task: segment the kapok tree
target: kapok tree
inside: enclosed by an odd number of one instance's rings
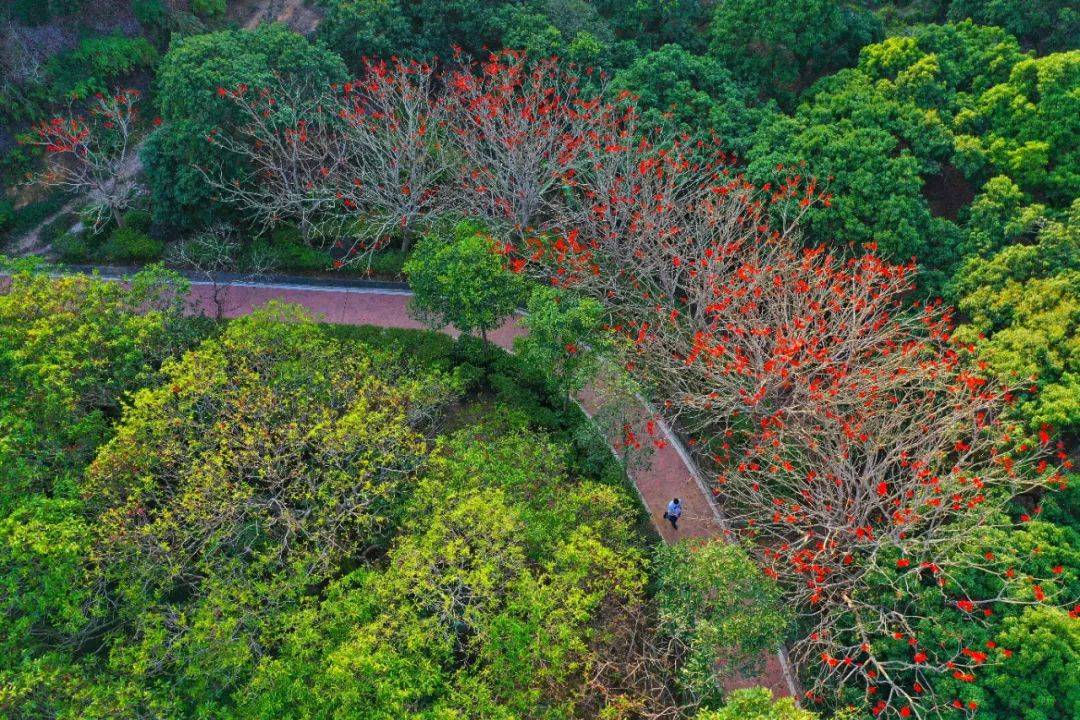
[[[46,169],[32,179],[45,186],[61,188],[74,193],[86,194],[99,212],[95,221],[99,223],[109,216],[119,225],[123,226],[123,212],[131,206],[135,193],[128,170],[135,153],[133,138],[137,117],[137,104],[141,94],[129,88],[110,95],[98,94],[91,100],[86,114],[69,113],[65,118],[58,116],[35,125],[26,143],[43,148],[46,154]]]
[[[207,140],[243,159],[249,170],[246,177],[231,181],[209,167],[202,170],[213,188],[251,220],[267,227],[285,221],[296,221],[309,237],[322,225],[335,230],[334,240],[351,241],[340,255],[356,260],[385,245],[392,233],[402,236],[402,249],[407,249],[418,226],[435,214],[440,205],[440,191],[449,169],[449,157],[442,137],[445,106],[436,96],[431,65],[395,59],[388,62],[367,62],[361,79],[322,89],[282,83],[272,88],[218,88],[219,98],[237,106],[242,119],[237,127],[217,129]]]
[[[662,414],[689,437],[688,443],[715,478],[715,489],[734,528],[754,544],[765,567],[800,614],[791,654],[805,675],[813,698],[858,687],[880,717],[933,717],[953,710],[960,699],[936,688],[973,680],[991,657],[965,638],[1002,603],[1052,602],[1056,595],[1054,578],[1021,576],[989,555],[964,552],[973,531],[1011,523],[1009,502],[1026,491],[1062,482],[1037,447],[1025,447],[1008,418],[1009,390],[995,385],[951,338],[949,314],[937,304],[910,307],[914,265],[890,265],[872,252],[847,260],[800,244],[797,229],[801,212],[829,198],[810,180],[793,175],[759,189],[724,170],[723,163],[694,162],[675,147],[656,151],[641,143],[607,152],[597,167],[579,186],[587,202],[574,229],[555,239],[532,239],[511,251],[512,266],[591,295],[607,305],[612,329],[629,341],[628,369],[643,382]],[[920,636],[946,614],[961,615],[948,640],[920,645]],[[911,652],[896,654],[897,637]],[[928,611],[927,590],[938,599]]]
[[[619,110],[602,99],[604,78],[597,76],[599,88],[586,92],[582,75],[572,66],[561,64],[554,58],[535,61],[516,51],[504,50],[477,64],[466,64],[448,76],[447,116],[452,144],[459,159],[454,197],[455,208],[468,215],[478,217],[520,239],[552,229],[552,222],[563,214],[558,210],[567,200],[564,193],[588,163],[587,149],[605,129],[618,121]]]
[[[361,79],[326,89],[287,84],[272,88],[217,88],[217,96],[239,106],[240,123],[213,131],[207,140],[245,161],[248,176],[233,180],[209,167],[202,171],[221,197],[262,226],[292,219],[307,230],[322,224],[349,228],[355,240],[343,255],[357,258],[384,245],[390,233],[400,233],[406,250],[414,231],[434,216],[449,212],[478,218],[518,240],[562,226],[578,175],[592,171],[597,138],[632,136],[631,109],[603,101],[603,79],[588,93],[582,75],[552,58],[533,62],[520,53],[504,51],[476,64],[459,57],[458,69],[437,77],[430,65],[399,60],[367,62]]]

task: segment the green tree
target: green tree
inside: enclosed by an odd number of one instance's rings
[[[395,0],[335,0],[329,4],[328,12],[318,28],[318,37],[342,57],[350,69],[357,71],[363,67],[363,58],[376,59],[387,59],[394,55],[408,57],[425,55],[424,48],[418,44],[411,30],[409,19],[399,2]]]
[[[989,88],[976,97],[971,108],[959,112],[954,121],[956,136],[956,164],[970,177],[979,179],[987,174],[1006,174],[1027,192],[1038,194],[1057,206],[1066,205],[1080,193],[1080,49],[1044,57],[1023,60],[1012,67],[1007,81]]]
[[[798,707],[791,697],[774,699],[771,691],[766,688],[748,688],[734,691],[720,709],[702,711],[694,716],[694,720],[814,720],[818,717],[813,713]]]
[[[811,242],[857,246],[874,242],[882,254],[896,262],[916,258],[924,271],[922,282],[924,289],[939,291],[954,264],[960,259],[961,231],[955,223],[976,188],[966,186],[953,164],[959,146],[953,127],[962,121],[972,99],[1009,78],[1012,67],[1025,58],[1014,38],[997,28],[982,28],[968,21],[955,25],[918,27],[908,36],[890,38],[862,49],[858,65],[820,80],[804,94],[803,101],[792,117],[779,116],[762,127],[753,139],[748,171],[760,183],[773,179],[778,164],[815,177],[828,185],[832,196],[828,207],[812,207],[805,226]]]
[[[224,15],[226,10],[226,0],[192,0],[191,8],[194,13],[203,17],[214,17]]]
[[[981,25],[999,26],[1016,36],[1028,46],[1033,47],[1041,54],[1050,51],[1075,49],[1076,38],[1080,36],[1080,11],[1074,5],[1053,0],[952,0],[948,8],[948,19],[955,20],[970,18]]]
[[[990,670],[984,684],[991,692],[985,709],[989,718],[1017,718],[1023,720],[1066,720],[1080,716],[1080,623],[1060,608],[1044,607],[1026,608],[1021,615],[1006,619],[996,639],[999,646],[1012,650],[1011,661],[995,665]]]
[[[15,274],[7,291],[0,295],[0,416],[5,433],[0,446],[0,512],[27,493],[43,493],[57,497],[75,497],[77,476],[109,433],[110,419],[116,417],[132,392],[155,381],[160,363],[188,347],[198,334],[195,326],[181,316],[187,283],[175,274],[156,267],[134,276],[129,287],[84,276],[54,279],[42,274],[23,272]]]
[[[1009,245],[1033,241],[1039,229],[1047,219],[1047,207],[1040,204],[1030,204],[1030,196],[1025,193],[1007,176],[996,176],[987,181],[966,212],[967,218],[964,229],[966,237],[959,252],[962,257],[987,257]]]
[[[692,55],[679,44],[668,44],[635,60],[632,65],[615,73],[611,86],[613,92],[625,91],[634,95],[646,128],[668,127],[676,131],[694,134],[716,133],[722,146],[743,156],[748,149],[750,138],[758,127],[777,111],[774,104],[759,104],[750,89],[736,81],[720,61],[713,57]]]
[[[142,152],[156,221],[186,227],[201,225],[222,214],[223,210],[214,199],[214,193],[201,174],[200,169],[239,179],[244,171],[238,158],[229,156],[206,140],[212,131],[229,132],[239,119],[234,105],[219,99],[219,93],[245,85],[252,89],[275,87],[277,79],[292,80],[318,91],[332,82],[344,81],[348,76],[343,60],[320,43],[312,43],[280,24],[267,24],[252,30],[230,30],[181,38],[172,44],[161,62],[157,76],[159,101],[164,124],[149,137]]]
[[[1034,430],[1045,422],[1065,432],[1074,432],[1080,425],[1080,253],[1080,201],[1075,202],[1066,220],[1050,222],[1039,232],[1036,244],[1013,244],[988,257],[973,256],[959,269],[952,287],[959,308],[967,321],[956,329],[956,339],[974,346],[977,356],[988,363],[992,371],[1008,383],[1019,387],[1019,408]],[[1027,391],[1033,379],[1037,392]]]
[[[449,325],[464,333],[478,331],[485,340],[488,331],[498,328],[515,311],[522,296],[522,280],[504,266],[502,258],[497,254],[494,240],[476,225],[468,222],[461,222],[453,228],[448,239],[433,234],[422,238],[403,268],[414,295],[409,307],[421,320],[437,330]]]
[[[430,717],[464,718],[575,717],[574,706],[584,701],[604,637],[640,603],[645,580],[640,553],[630,547],[632,508],[629,499],[606,488],[567,479],[560,451],[542,436],[526,431],[517,419],[505,418],[476,425],[440,441],[404,515],[402,531],[390,550],[384,570],[359,571],[333,584],[318,611],[299,615],[283,652],[260,667],[241,706],[242,717],[295,717],[332,716],[370,718]]]
[[[873,125],[861,125],[847,118],[830,125],[798,114],[794,119],[782,116],[761,129],[753,138],[748,172],[761,182],[774,181],[778,170],[811,175],[827,185],[832,196],[827,206],[815,206],[808,211],[805,228],[811,242],[853,247],[858,252],[866,243],[875,243],[881,253],[892,260],[904,261],[930,254],[932,248],[947,247],[948,229],[931,217],[928,203],[921,193],[923,164],[889,131]]]
[[[527,363],[553,378],[560,394],[565,397],[582,388],[597,370],[599,360],[605,348],[605,340],[602,328],[605,315],[603,307],[591,298],[576,297],[556,288],[538,287],[531,293],[527,302],[527,315],[523,322],[528,332],[514,341],[515,352]]]
[[[519,4],[508,0],[418,0],[406,2],[399,0],[332,0],[326,26],[320,29],[320,36],[349,61],[350,66],[358,69],[361,56],[386,59],[391,55],[415,59],[452,58],[457,47],[474,58],[484,58],[489,50],[503,47],[502,39],[511,15]]]
[[[1019,692],[1005,680],[1031,674],[1031,667],[1017,662],[1024,632],[1015,628],[1028,627],[1032,621],[1021,616],[1045,617],[1048,610],[1075,624],[1065,613],[1053,606],[1080,596],[1080,551],[1075,530],[1034,518],[1010,528],[1006,521],[996,527],[974,528],[965,544],[953,551],[962,568],[939,585],[922,582],[899,557],[889,557],[876,578],[868,578],[867,591],[878,596],[880,604],[919,618],[918,622],[893,636],[886,636],[872,643],[871,651],[881,662],[906,663],[915,667],[893,674],[893,682],[929,684],[930,675],[919,672],[940,663],[969,664],[967,671],[945,674],[933,680],[933,690],[947,707],[957,701],[965,711],[977,709],[979,715],[1001,719],[1017,717],[1009,708],[1009,702],[1036,706],[1029,693]],[[953,603],[942,604],[942,592],[947,597],[965,596],[999,598],[986,616],[976,606],[971,613]],[[831,700],[832,707],[862,706],[866,697],[863,688],[853,689]],[[1034,647],[1026,660],[1038,662],[1039,653],[1048,650],[1051,658],[1055,650],[1039,647],[1043,640],[1033,635]],[[1045,680],[1052,682],[1061,669],[1050,665]],[[994,696],[999,692],[1009,694],[1003,705]],[[898,591],[895,579],[909,578]],[[912,662],[918,652],[923,658]],[[895,574],[892,582],[885,575]]]
[[[644,49],[651,50],[667,44],[676,43],[693,53],[703,53],[707,50],[709,41],[709,26],[717,3],[713,0],[666,0],[662,2],[626,2],[622,0],[595,0],[591,3],[596,7],[600,15],[605,18],[619,37],[633,40]]]
[[[87,614],[97,606],[87,575],[95,534],[82,497],[82,474],[98,447],[113,434],[112,422],[137,389],[158,381],[161,362],[192,346],[201,334],[200,324],[181,316],[186,285],[182,278],[157,268],[136,275],[128,285],[82,276],[54,278],[27,270],[14,270],[9,286],[0,295],[0,614],[3,618],[0,640],[0,712],[17,718],[52,717],[78,706],[80,716],[106,718],[129,713],[105,698],[122,696],[124,692],[68,656],[68,639],[89,631]]]
[[[661,632],[679,640],[688,647],[687,657],[679,671],[678,681],[686,691],[708,703],[719,698],[719,678],[736,676],[753,668],[763,651],[773,651],[784,636],[790,617],[780,604],[781,594],[777,585],[763,574],[743,548],[718,539],[708,540],[694,539],[659,548],[655,560],[657,583],[656,600],[659,608]]]
[[[143,37],[128,38],[117,35],[83,39],[75,49],[62,53],[51,58],[46,68],[49,76],[50,92],[54,98],[71,98],[83,100],[95,93],[109,93],[120,79],[138,70],[153,70],[159,59],[157,50]]]
[[[503,41],[504,47],[525,51],[533,58],[557,56],[568,62],[609,67],[625,63],[626,59],[637,54],[637,49],[630,40],[617,41],[610,25],[599,13],[594,4],[581,0],[548,0],[540,2],[524,3],[507,11]]]
[[[282,620],[289,612],[311,606],[313,589],[339,576],[345,567],[354,567],[389,536],[407,478],[418,467],[426,452],[423,429],[455,391],[441,375],[411,376],[401,370],[401,360],[333,339],[300,309],[274,305],[229,325],[222,334],[165,367],[161,385],[137,393],[115,433],[88,470],[83,493],[96,517],[93,584],[105,607],[99,620],[119,630],[110,637],[109,667],[122,677],[168,677],[169,691],[195,715],[219,706],[277,644]]]
[[[796,2],[773,0],[728,0],[717,5],[712,23],[710,51],[733,71],[738,79],[789,107],[801,91],[822,75],[853,63],[858,56],[859,48],[877,39],[881,32],[880,24],[872,14],[848,4],[824,0],[800,0]]]

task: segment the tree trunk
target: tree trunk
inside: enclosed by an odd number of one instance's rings
[[[118,228],[124,227],[124,223],[123,214],[120,213],[119,208],[115,207],[111,207],[111,212],[114,220],[116,223]]]

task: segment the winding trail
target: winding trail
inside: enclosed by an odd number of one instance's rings
[[[304,282],[221,281],[216,282],[193,280],[189,303],[192,312],[229,318],[245,315],[273,299],[305,306],[318,318],[329,323],[419,329],[426,328],[408,314],[409,290],[389,287],[355,287],[339,285],[314,285]],[[685,538],[725,536],[725,520],[694,463],[680,441],[665,423],[657,423],[668,441],[663,447],[654,449],[645,466],[627,470],[656,530],[668,544]],[[769,687],[776,696],[798,695],[797,685],[783,648],[765,656],[763,673],[753,677],[732,679],[725,683],[726,690],[757,686]],[[511,349],[513,340],[525,332],[516,316],[487,336],[490,341],[506,349]],[[671,497],[681,498],[685,510],[677,531],[662,516]],[[589,416],[598,409],[598,395],[587,387],[576,399]],[[642,419],[655,415],[644,403],[639,411]],[[455,337],[458,331],[448,327],[442,331]]]

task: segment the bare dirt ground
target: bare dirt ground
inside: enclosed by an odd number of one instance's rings
[[[253,28],[264,22],[281,22],[300,34],[312,35],[323,17],[321,11],[312,5],[310,0],[236,0],[229,3],[228,16],[246,28]]]

